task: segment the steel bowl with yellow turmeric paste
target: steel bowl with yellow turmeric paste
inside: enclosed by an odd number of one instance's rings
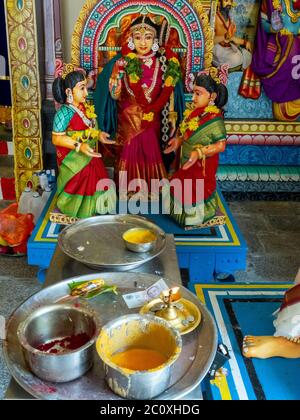
[[[157,235],[152,231],[148,229],[142,228],[134,228],[127,231],[123,234],[123,239],[127,248],[131,251],[136,252],[146,252],[151,250],[155,247],[157,240]]]

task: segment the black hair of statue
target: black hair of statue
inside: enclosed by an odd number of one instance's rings
[[[224,84],[220,83],[217,83],[210,75],[202,74],[198,76],[197,76],[195,80],[195,85],[199,87],[203,87],[210,93],[216,93],[217,95],[216,99],[215,100],[215,105],[220,108],[224,107],[226,104],[228,100],[228,92],[227,88]]]
[[[73,90],[76,85],[86,79],[85,75],[80,71],[73,71],[67,75],[65,79],[59,77],[54,80],[52,88],[53,96],[56,101],[57,102],[61,104],[65,104],[67,97],[66,92],[67,88]]]

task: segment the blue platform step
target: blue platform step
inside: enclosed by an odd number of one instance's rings
[[[247,246],[227,206],[221,193],[219,193],[219,202],[221,211],[226,215],[226,225],[222,226],[217,226],[198,230],[186,231],[178,226],[174,221],[167,216],[163,215],[148,215],[147,217],[153,221],[158,225],[167,233],[175,236],[176,247],[180,268],[189,270],[189,280],[191,284],[198,283],[213,282],[216,275],[220,275],[225,276],[233,274],[238,270],[245,270],[246,266]],[[45,277],[45,271],[49,266],[57,245],[58,236],[62,226],[55,223],[51,223],[49,219],[50,212],[54,210],[56,202],[55,192],[53,192],[28,242],[28,264],[38,266],[40,269],[38,277],[42,283]]]

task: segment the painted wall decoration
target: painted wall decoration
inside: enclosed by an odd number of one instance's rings
[[[261,83],[267,96],[273,101],[273,111],[275,119],[282,121],[296,121],[300,119],[300,18],[300,4],[298,0],[263,0],[261,6],[258,22],[258,28],[253,58],[251,68],[254,74],[248,78],[251,86],[256,76]],[[244,96],[248,97],[259,96],[259,84],[255,92],[251,87],[244,89]]]
[[[39,78],[38,49],[38,43],[36,27],[35,0],[6,0],[5,4],[6,8],[6,15],[9,50],[11,82],[12,89],[14,146],[15,150],[15,170],[16,192],[18,196],[28,183],[33,183],[33,172],[41,170],[43,167],[41,143],[41,96]]]
[[[229,64],[229,71],[243,71],[251,64],[253,47],[256,30],[256,25],[259,8],[259,4],[260,0],[246,0],[234,2],[233,0],[214,0],[215,6],[213,9],[211,17],[215,33],[214,38],[213,64],[218,67],[224,64]]]
[[[183,0],[179,1],[173,0],[132,0],[128,1],[118,0],[88,0],[81,12],[74,30],[72,42],[72,63],[91,71],[97,71],[101,65],[99,61],[99,51],[118,51],[119,46],[109,41],[122,35],[131,22],[127,20],[128,15],[133,16],[145,11],[149,14],[165,17],[172,28],[176,30],[179,40],[180,52],[186,52],[185,65],[185,81],[188,91],[190,82],[189,75],[211,65],[213,44],[212,33],[208,16],[203,7],[201,1]],[[112,57],[107,56],[107,61]]]
[[[245,39],[250,41],[253,46],[256,34],[257,26],[257,21],[261,0],[239,0],[235,2],[235,6],[232,11],[232,15],[237,27],[237,36]]]

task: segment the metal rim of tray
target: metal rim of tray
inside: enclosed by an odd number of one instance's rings
[[[96,355],[96,349],[94,364],[91,370],[77,380],[64,384],[55,384],[43,381],[31,373],[24,360],[16,334],[19,323],[26,319],[31,312],[41,306],[60,301],[69,295],[68,283],[74,281],[99,279],[99,273],[70,278],[44,289],[30,297],[14,311],[7,324],[7,336],[3,346],[4,357],[9,371],[19,385],[35,398],[42,399],[105,399],[122,400],[109,389],[105,383],[103,368],[100,368],[99,359]],[[183,337],[183,350],[186,354],[182,353],[183,360],[177,362],[177,369],[183,369],[183,365],[189,364],[186,370],[178,373],[178,378],[172,378],[171,387],[154,399],[161,400],[176,400],[182,398],[191,392],[199,385],[206,375],[214,359],[217,347],[217,329],[211,314],[195,295],[182,286],[181,289],[183,297],[190,300],[198,306],[202,315],[202,321],[197,329]],[[100,275],[109,284],[116,284],[120,290],[124,284],[123,292],[127,293],[144,290],[162,277],[151,274],[107,272]],[[103,295],[88,301],[80,302],[91,310],[90,302],[94,301],[94,307],[101,308],[101,298],[107,299],[108,295]],[[103,307],[98,316],[105,316],[105,305],[102,301]],[[169,287],[174,287],[176,284],[164,278]],[[127,309],[127,313],[139,313],[139,308],[132,310]],[[116,302],[116,310],[121,310],[120,302]],[[110,320],[100,322],[103,326]],[[111,301],[108,307],[113,310]],[[192,348],[196,349],[191,354]]]
[[[141,216],[129,215],[115,215],[111,216],[97,216],[81,220],[64,228],[58,237],[58,243],[62,251],[71,258],[95,269],[108,269],[123,271],[136,268],[158,256],[163,252],[166,246],[166,234],[160,227],[146,218]],[[98,255],[96,260],[91,259],[91,253],[84,258],[84,255],[79,252],[74,251],[74,247],[67,245],[70,241],[70,237],[78,232],[83,231],[83,229],[92,228],[96,226],[102,226],[103,229],[110,225],[114,226],[113,227],[115,231],[117,227],[120,229],[111,244],[110,253],[105,247],[100,251],[104,254],[98,261]],[[143,253],[135,253],[128,250],[125,246],[122,236],[124,232],[133,227],[142,227],[150,229],[155,232],[158,238],[156,247],[151,251]],[[113,260],[116,250],[120,252],[122,261],[114,262]],[[110,238],[107,238],[105,245],[107,245]]]

